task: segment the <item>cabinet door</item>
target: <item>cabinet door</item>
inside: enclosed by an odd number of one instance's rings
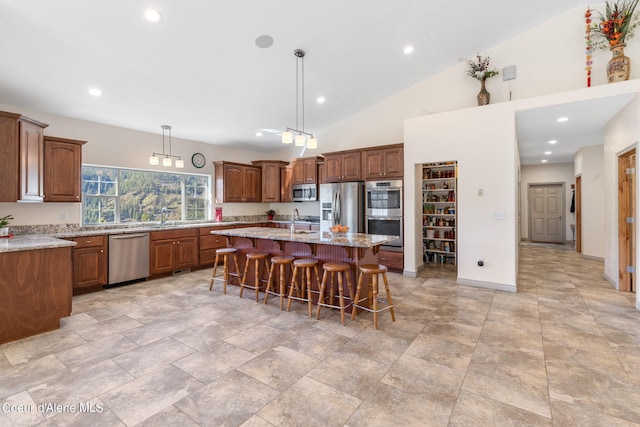
[[[107,284],[107,261],[106,254],[103,247],[86,247],[88,248],[73,249],[72,253],[73,261],[73,289],[79,289]]]
[[[152,241],[150,244],[150,274],[156,274],[173,271],[176,263],[175,260],[175,248],[176,242],[172,239],[170,240],[162,240]]]
[[[292,202],[292,190],[291,186],[292,180],[292,176],[293,168],[281,168],[280,174],[281,174],[281,190],[280,198],[281,202]]]
[[[304,170],[303,172],[304,166],[302,160],[295,160],[293,161],[292,172],[292,178],[291,180],[292,184],[297,184],[304,183]]]
[[[245,167],[243,176],[244,178],[244,202],[261,202],[261,188],[262,190],[261,181],[261,168]]]
[[[402,146],[395,148],[389,148],[384,150],[384,176],[391,178],[403,178],[404,167],[403,150]]]
[[[342,155],[342,181],[358,181],[362,180],[361,160],[361,156],[359,152],[352,153],[347,153]]]
[[[45,202],[81,202],[81,188],[80,184],[81,174],[81,146],[73,144],[47,140],[45,137],[44,154],[44,174]]]
[[[0,162],[0,202],[16,202],[19,197],[19,161],[20,155],[18,115],[12,115],[8,117],[3,114],[0,117],[0,143],[1,147]]]
[[[316,158],[309,158],[303,160],[303,183],[317,183],[317,163]]]
[[[244,192],[243,167],[235,165],[224,165],[224,202],[244,202]]]
[[[326,179],[329,182],[339,182],[342,178],[342,155],[326,155],[325,158],[324,165],[325,169]]]
[[[182,238],[177,240],[175,246],[175,268],[186,268],[197,265],[198,253],[197,237],[190,237],[188,238]]]
[[[43,128],[25,120],[20,120],[20,173],[21,185],[20,200],[27,201],[42,201],[44,197],[43,186]]]
[[[280,186],[281,182],[280,165],[277,163],[262,163],[262,202],[280,202],[281,198],[281,190]]]
[[[383,150],[373,150],[369,151],[365,151],[364,154],[363,164],[364,174],[364,179],[380,179],[383,175],[383,169],[384,165],[383,156]]]

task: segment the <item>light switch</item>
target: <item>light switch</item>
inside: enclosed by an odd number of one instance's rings
[[[503,220],[505,219],[505,215],[504,212],[493,212],[492,217],[493,220]]]
[[[478,188],[477,191],[477,196],[479,197],[483,197],[483,190],[482,188]]]
[[[505,81],[512,80],[516,78],[516,67],[517,66],[513,65],[512,66],[508,66],[503,68],[503,81]]]

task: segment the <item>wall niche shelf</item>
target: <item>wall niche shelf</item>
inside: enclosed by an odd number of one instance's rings
[[[427,163],[422,165],[422,224],[423,250],[423,259],[426,264],[456,264],[457,234],[457,162],[452,160],[447,162]]]

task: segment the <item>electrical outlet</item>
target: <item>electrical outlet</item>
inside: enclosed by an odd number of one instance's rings
[[[483,197],[483,190],[482,188],[478,188],[477,191],[477,196],[479,197]]]
[[[60,212],[59,217],[61,221],[65,221],[67,220],[67,216],[65,212]]]
[[[505,215],[504,212],[495,211],[497,212],[493,212],[492,216],[493,220],[503,220],[505,219]]]

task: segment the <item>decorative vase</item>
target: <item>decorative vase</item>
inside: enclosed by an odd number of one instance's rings
[[[477,96],[477,101],[479,106],[486,105],[490,104],[490,93],[487,91],[485,83],[486,82],[486,78],[482,78],[484,79],[481,79],[481,89]]]
[[[273,220],[274,216],[273,214],[268,214],[268,220]]]
[[[0,236],[8,236],[10,234],[9,231],[9,227],[1,227],[0,230]]]
[[[627,44],[621,43],[610,48],[613,56],[607,65],[607,77],[609,83],[628,80],[630,76],[630,59],[624,55],[624,48]]]

